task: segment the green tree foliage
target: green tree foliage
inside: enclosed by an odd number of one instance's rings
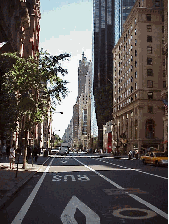
[[[42,50],[37,57],[37,59],[30,57],[26,59],[18,56],[17,53],[6,53],[1,55],[1,90],[0,88],[1,96],[7,94],[8,98],[12,95],[15,100],[15,109],[17,116],[19,122],[25,114],[29,119],[28,125],[24,125],[27,131],[30,127],[30,126],[41,121],[42,117],[46,116],[49,105],[52,99],[54,99],[58,102],[67,95],[68,91],[66,85],[67,81],[63,80],[60,76],[67,74],[67,70],[61,67],[61,61],[69,58],[71,56],[68,54],[62,54],[58,56],[53,56],[46,52]],[[4,111],[9,107],[13,107],[10,100],[9,105],[4,107]],[[1,97],[2,102],[5,102],[5,97]]]

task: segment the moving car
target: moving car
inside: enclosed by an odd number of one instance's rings
[[[168,155],[164,152],[148,152],[150,153],[146,153],[143,157],[142,155],[141,158],[142,162],[146,165],[147,164],[152,164],[156,166],[168,166]]]
[[[68,152],[68,148],[66,147],[61,147],[61,148],[58,153],[58,155],[63,155],[61,156],[66,155],[70,152]]]
[[[53,149],[51,150],[50,150],[49,154],[52,155],[57,155],[59,153],[59,149]]]

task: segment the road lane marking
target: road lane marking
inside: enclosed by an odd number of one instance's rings
[[[120,167],[122,167],[129,170],[135,170],[135,171],[149,175],[161,178],[167,180],[168,180],[168,178],[154,174],[149,173],[142,171],[139,169],[134,169],[126,167],[121,166],[121,165],[109,163],[109,164],[114,165]],[[105,162],[107,163],[109,162],[103,161],[101,162]]]
[[[159,209],[151,204],[145,201],[137,196],[133,194],[131,194],[127,192],[125,193],[130,196],[137,201],[143,204],[147,207],[149,208],[158,214],[166,219],[168,219],[168,214]],[[111,184],[119,189],[124,189],[122,190],[126,189],[122,187],[116,183],[105,176],[101,174],[97,171],[96,171],[92,168],[86,165],[80,161],[75,158],[74,159],[83,165],[90,170],[97,174],[101,177],[107,181]]]
[[[72,181],[76,181],[75,177],[73,176],[75,175],[65,175],[64,177],[64,181],[67,181],[68,177],[71,177],[72,179]]]
[[[54,159],[54,157],[49,164],[41,177],[34,188],[24,204],[18,213],[15,217],[11,224],[21,224],[27,212],[33,201],[34,200],[37,193],[45,177],[47,172],[48,172],[51,165]]]
[[[74,224],[78,224],[74,217],[74,215],[76,211],[77,208],[85,215],[86,219],[86,224],[100,224],[100,217],[92,210],[85,204],[81,201],[75,196],[73,196],[66,206],[61,216],[61,220],[63,224],[67,224],[69,223]]]
[[[66,175],[62,176],[57,174],[55,175],[53,175],[52,181],[55,182],[55,181],[59,181],[63,180],[65,182],[69,181],[67,180],[72,181],[76,181],[76,179],[74,175]],[[80,182],[85,181],[90,181],[90,179],[87,175],[83,174],[85,175],[77,175],[77,180],[82,181]]]

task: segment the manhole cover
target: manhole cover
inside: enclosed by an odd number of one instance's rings
[[[125,219],[144,219],[151,218],[157,215],[156,214],[156,213],[150,210],[145,209],[133,208],[124,208],[122,209],[118,209],[113,211],[113,215],[117,217],[119,217]]]
[[[147,212],[145,212],[137,210],[131,210],[127,211],[123,211],[119,213],[125,216],[138,217],[142,216],[146,216],[147,214]]]

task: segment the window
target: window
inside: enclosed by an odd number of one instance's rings
[[[148,99],[153,99],[153,92],[148,92]]]
[[[153,88],[153,81],[151,80],[147,80],[147,88]]]
[[[137,29],[135,29],[135,35],[137,35]]]
[[[137,78],[137,70],[135,73],[135,78]]]
[[[138,137],[138,122],[139,121],[135,120],[135,139],[139,138]]]
[[[155,135],[155,124],[154,120],[150,119],[149,118],[146,122],[145,129],[145,137],[149,139],[153,139]]]
[[[147,35],[147,42],[152,42],[152,36]]]
[[[163,88],[166,88],[166,81],[163,81]]]
[[[165,70],[163,70],[163,77],[167,76],[166,75]]]
[[[137,88],[137,83],[135,83],[135,91]]]
[[[147,46],[147,54],[152,54],[152,47],[151,46]]]
[[[146,17],[147,21],[151,21],[151,14],[147,14]]]
[[[153,76],[153,70],[151,69],[147,69],[147,76]]]
[[[160,0],[155,0],[155,7],[160,7]]]
[[[165,66],[165,59],[163,59],[163,66]]]
[[[137,99],[137,94],[135,94],[135,99]]]
[[[135,47],[137,44],[137,39],[135,39]]]
[[[152,32],[152,26],[151,25],[147,25],[147,32]]]
[[[135,67],[137,67],[137,61],[135,61]]]
[[[135,50],[135,56],[137,56],[137,50]]]
[[[147,65],[152,65],[152,58],[147,57]]]
[[[162,33],[164,33],[164,26],[162,26]]]
[[[153,106],[148,106],[148,113],[153,113]]]

